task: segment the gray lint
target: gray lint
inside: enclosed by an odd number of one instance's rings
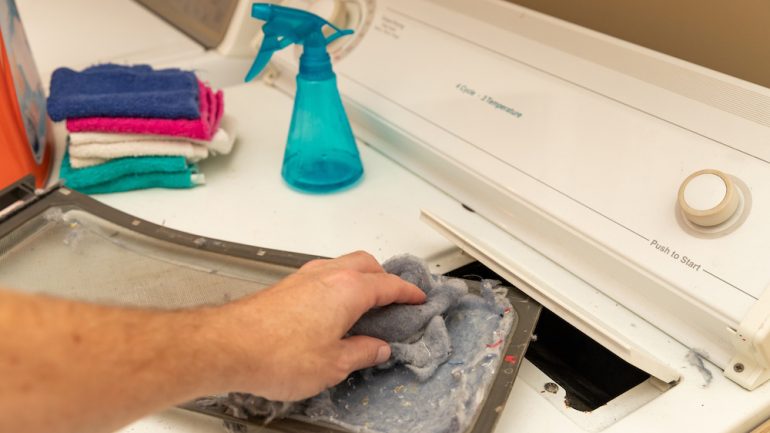
[[[354,373],[340,384],[310,399],[292,403],[270,401],[245,393],[231,393],[225,396],[207,398],[196,401],[200,406],[221,411],[236,418],[270,420],[284,417],[335,424],[355,432],[390,433],[452,433],[466,431],[485,397],[502,359],[503,343],[510,331],[514,317],[504,289],[491,281],[482,281],[480,294],[470,294],[464,281],[430,274],[425,264],[417,258],[407,255],[396,257],[382,264],[386,270],[418,285],[428,296],[423,305],[395,305],[372,310],[363,316],[351,330],[350,334],[375,336],[389,342],[392,349],[392,358],[383,365]],[[230,431],[237,431],[239,425],[228,423]]]
[[[691,348],[688,352],[686,356],[687,361],[699,371],[703,377],[704,381],[703,387],[705,388],[709,385],[713,378],[712,372],[706,367],[704,363],[704,359],[707,358],[707,354],[703,350],[699,349]]]

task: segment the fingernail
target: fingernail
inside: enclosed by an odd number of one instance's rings
[[[380,364],[385,362],[390,358],[391,352],[389,345],[383,345],[378,348],[378,351],[377,356],[375,362],[376,364]]]

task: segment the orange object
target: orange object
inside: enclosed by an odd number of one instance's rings
[[[34,175],[37,188],[44,186],[49,176],[54,148],[50,124],[45,109],[45,100],[37,71],[13,0],[0,0],[0,190],[29,173]]]

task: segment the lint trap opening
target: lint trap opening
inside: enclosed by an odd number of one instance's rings
[[[584,412],[591,412],[649,379],[650,375],[625,361],[549,310],[543,308],[525,357],[555,383],[544,384],[553,388],[561,387],[566,391],[565,404],[573,409]],[[501,277],[477,261],[447,273],[447,275],[469,279],[489,278],[504,281]]]

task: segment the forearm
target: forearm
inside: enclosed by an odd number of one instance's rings
[[[0,291],[0,431],[90,432],[114,430],[143,415],[200,395],[224,391],[228,388],[227,363],[233,361],[219,342],[215,309],[197,309],[171,312],[107,307]]]
[[[419,288],[385,272],[372,256],[359,251],[333,260],[314,260],[277,284],[258,293],[223,306],[176,311],[157,311],[100,306],[8,292],[0,289],[0,432],[90,433],[112,431],[141,416],[198,396],[230,391],[246,391],[274,400],[296,400],[309,397],[345,379],[351,372],[387,361],[391,350],[385,341],[363,336],[345,337],[349,329],[369,309],[395,303],[421,303],[426,296]]]

